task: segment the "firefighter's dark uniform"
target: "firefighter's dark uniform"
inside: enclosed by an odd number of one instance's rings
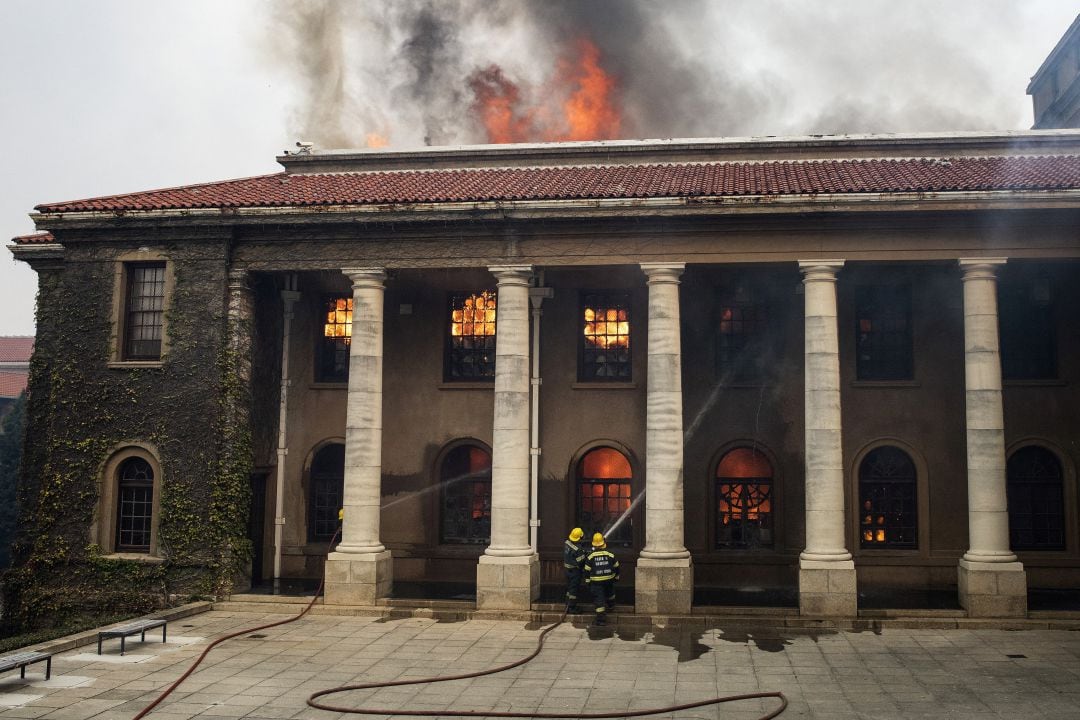
[[[606,546],[594,549],[587,557],[584,564],[585,580],[590,587],[594,599],[596,624],[601,625],[605,624],[605,615],[615,607],[615,583],[619,578],[619,563],[614,554],[607,550]]]
[[[578,599],[582,577],[582,569],[586,556],[586,550],[568,538],[564,544],[564,567],[567,585],[566,594],[566,612],[576,612]]]

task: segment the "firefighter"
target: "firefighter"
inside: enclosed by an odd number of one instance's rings
[[[619,578],[619,563],[615,555],[606,549],[606,541],[602,533],[596,532],[592,539],[593,550],[587,557],[584,564],[585,581],[591,588],[595,606],[595,625],[606,625],[605,615],[614,609],[615,583]]]
[[[566,593],[566,612],[571,613],[577,612],[577,604],[582,576],[582,570],[586,556],[586,551],[578,544],[585,534],[581,528],[576,527],[571,530],[567,539],[564,544],[564,568],[566,575],[567,586]]]

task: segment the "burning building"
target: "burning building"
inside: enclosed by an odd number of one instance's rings
[[[39,272],[38,333],[31,373],[23,494],[25,533],[16,555],[21,568],[85,567],[91,560],[153,568],[166,590],[197,577],[226,592],[243,569],[255,583],[271,578],[316,578],[325,570],[327,603],[370,604],[441,584],[475,598],[478,609],[527,609],[562,578],[560,543],[572,526],[603,532],[619,554],[637,612],[674,614],[758,587],[789,594],[809,616],[856,616],[859,595],[941,588],[973,616],[1024,616],[1030,588],[1080,588],[1077,482],[1080,390],[1080,298],[1080,132],[550,143],[401,150],[314,151],[278,157],[285,171],[261,177],[40,205],[33,216],[40,233],[15,239],[13,253]],[[60,593],[80,575],[49,572]],[[329,547],[344,507],[341,544]]]

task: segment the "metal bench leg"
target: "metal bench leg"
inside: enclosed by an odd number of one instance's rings
[[[144,643],[145,643],[145,634],[146,630],[144,629],[141,633],[141,642]]]
[[[166,630],[167,626],[163,624],[162,627],[162,644],[166,643]]]
[[[46,669],[46,680],[49,680],[51,677],[51,656],[46,659],[47,664]]]
[[[121,656],[123,656],[125,651],[125,644],[126,636],[121,635],[120,640],[121,638]]]
[[[21,679],[25,679],[25,677],[26,665],[24,664],[20,666],[20,677]]]
[[[100,633],[99,633],[97,650],[97,654],[101,656],[102,650],[102,637]]]

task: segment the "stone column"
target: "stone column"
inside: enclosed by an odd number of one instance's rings
[[[679,279],[685,267],[685,263],[642,263],[641,267],[649,280],[646,444],[646,545],[640,553],[635,575],[635,610],[640,613],[657,614],[689,614],[692,602],[693,572],[690,554],[684,544],[683,451],[684,439],[683,432]]]
[[[220,426],[216,434],[220,454],[219,459],[223,466],[249,473],[253,462],[251,444],[253,323],[253,293],[249,283],[250,273],[246,268],[229,268],[227,275],[226,343],[222,377],[223,413]],[[250,563],[246,561],[245,578],[234,578],[235,589],[250,587]]]
[[[330,604],[372,604],[378,598],[388,596],[392,587],[392,556],[380,542],[382,418],[383,315],[385,273],[383,268],[357,268],[343,270],[353,282],[353,316],[346,417],[343,517],[342,539],[336,550],[329,555],[325,567],[325,601]]]
[[[1000,355],[999,351],[996,268],[1005,262],[1005,258],[973,258],[959,260],[962,273],[964,305],[965,387],[969,549],[959,562],[958,575],[959,600],[970,616],[1027,616],[1026,575],[1021,564],[1010,549],[1006,489],[1006,472]]]
[[[856,575],[853,561],[845,542],[845,517],[836,286],[836,274],[844,264],[844,260],[810,260],[798,262],[804,277],[805,320],[804,379],[805,391],[805,548],[799,559],[799,587],[800,613],[804,615],[853,617],[857,615]]]
[[[529,543],[530,449],[529,282],[532,270],[531,266],[499,266],[489,268],[498,280],[492,459],[491,541],[477,567],[477,609],[529,609],[539,595],[540,583],[539,559]]]

